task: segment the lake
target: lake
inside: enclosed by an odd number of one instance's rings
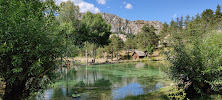
[[[51,85],[48,89],[36,97],[37,100],[94,100],[118,100],[123,99],[127,96],[134,96],[143,94],[155,91],[166,86],[170,85],[171,81],[168,78],[165,72],[167,70],[166,66],[162,64],[157,62],[153,62],[145,63],[137,62],[139,63],[132,63],[110,64],[101,65],[79,66],[70,66],[72,67],[58,69],[57,73],[57,78],[55,84]],[[76,95],[76,98],[71,97]]]

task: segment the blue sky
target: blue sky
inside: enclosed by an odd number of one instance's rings
[[[188,13],[190,16],[194,16],[198,13],[202,13],[205,9],[211,9],[215,11],[218,4],[222,6],[222,0],[70,0],[72,1],[76,4],[80,6],[80,11],[84,12],[88,10],[94,13],[100,12],[104,12],[114,14],[132,21],[138,20],[142,20],[153,21],[153,20],[158,21],[165,22],[165,21],[169,23],[172,19],[176,19],[176,17],[184,16],[185,17]],[[66,0],[55,0],[58,1],[68,1]]]

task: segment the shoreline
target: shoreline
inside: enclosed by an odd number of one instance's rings
[[[157,62],[164,63],[167,61],[161,60],[153,60],[155,61],[151,60],[146,60],[142,59],[140,60],[123,60],[119,61],[105,62],[100,62],[92,63],[88,63],[88,65],[99,65],[108,64],[112,64],[125,63],[139,62]],[[76,66],[86,66],[86,64],[73,64]]]

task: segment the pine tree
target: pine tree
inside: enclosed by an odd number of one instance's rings
[[[179,22],[180,20],[178,16],[176,19],[176,28],[179,29]]]
[[[218,5],[216,10],[215,15],[216,20],[219,20],[222,16],[221,9],[220,5]]]
[[[160,39],[162,39],[167,36],[168,32],[169,25],[168,25],[166,21],[163,25],[163,27],[161,31],[160,32]]]
[[[173,19],[170,23],[169,30],[169,32],[171,36],[176,33],[177,28],[177,24]]]
[[[185,28],[187,29],[187,26],[190,21],[190,17],[191,16],[187,15],[185,20],[184,23]]]
[[[179,23],[179,30],[182,31],[184,22],[183,21],[183,16],[181,16]]]

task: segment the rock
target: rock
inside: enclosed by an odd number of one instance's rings
[[[145,20],[130,21],[128,20],[112,14],[101,12],[103,13],[100,13],[105,20],[106,20],[107,24],[111,24],[112,28],[111,27],[111,32],[122,33],[122,32],[126,33],[139,34],[137,33],[141,32],[141,28],[146,24],[152,25],[156,28],[154,29],[157,29],[156,33],[159,34],[159,33],[163,26],[162,26],[163,24],[161,22],[157,21],[143,21]]]
[[[145,20],[129,21],[129,20],[119,17],[119,16],[107,13],[101,12],[102,13],[98,13],[103,16],[102,17],[106,20],[107,24],[110,24],[112,28],[111,27],[111,32],[118,33],[124,33],[128,34],[126,33],[139,34],[137,33],[141,32],[141,28],[146,24],[152,25],[158,30],[156,30],[156,34],[160,34],[159,33],[161,30],[163,26],[163,24],[161,22],[157,21],[143,21]],[[80,14],[79,20],[80,18],[81,20],[81,16],[85,14],[84,13]]]

